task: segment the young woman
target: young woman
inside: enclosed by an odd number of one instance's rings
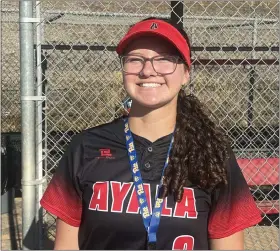
[[[203,249],[228,249],[235,250],[244,248],[243,230],[259,222],[261,218],[238,164],[223,132],[210,119],[201,103],[192,95],[187,96],[183,90],[184,86],[188,81],[191,64],[190,45],[186,33],[170,20],[150,18],[132,26],[117,47],[117,52],[120,56],[123,74],[124,87],[133,101],[129,116],[117,119],[110,123],[86,130],[75,136],[63,157],[56,172],[41,201],[42,206],[57,217],[55,249],[182,249],[186,250]]]

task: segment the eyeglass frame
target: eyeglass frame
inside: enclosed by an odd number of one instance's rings
[[[128,74],[133,74],[137,75],[141,73],[143,70],[147,61],[151,62],[153,69],[157,74],[162,75],[169,75],[174,73],[177,68],[178,63],[185,63],[181,56],[173,55],[159,55],[149,58],[144,57],[140,55],[132,54],[128,55],[122,55],[118,58],[120,58],[120,62],[123,73],[124,72]],[[173,72],[169,73],[159,73],[155,70],[153,62],[154,58],[160,57],[164,57],[165,56],[174,57],[176,60],[176,64],[174,69]],[[143,59],[142,69],[139,72],[135,73],[127,72],[124,70],[123,63],[123,58],[129,56],[136,56]]]

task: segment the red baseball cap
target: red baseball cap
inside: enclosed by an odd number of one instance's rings
[[[116,48],[116,52],[120,55],[122,55],[127,45],[133,40],[145,35],[149,34],[153,34],[159,36],[163,38],[175,46],[182,56],[188,66],[191,66],[190,49],[186,41],[186,40],[178,30],[170,24],[162,20],[154,19],[149,20],[141,21],[132,26],[126,34],[121,40]]]

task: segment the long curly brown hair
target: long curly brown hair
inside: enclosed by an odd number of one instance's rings
[[[195,185],[202,189],[210,190],[220,184],[227,184],[226,171],[226,159],[228,158],[227,147],[229,143],[224,133],[210,118],[210,114],[200,101],[193,95],[186,95],[184,90],[180,90],[178,98],[176,123],[176,127],[174,135],[174,141],[169,164],[165,171],[162,192],[163,197],[167,196],[169,193],[173,193],[175,201],[181,201],[183,194],[183,187],[190,184]]]
[[[180,90],[178,97],[177,108],[176,127],[174,135],[174,142],[170,157],[170,162],[164,173],[163,185],[161,193],[161,197],[165,197],[169,194],[173,194],[175,201],[181,201],[183,194],[183,187],[191,184],[205,190],[210,190],[220,184],[227,184],[226,161],[228,157],[228,153],[227,149],[229,145],[229,141],[224,132],[211,118],[211,113],[193,94],[187,95],[184,90]],[[190,46],[189,38],[184,30],[170,19],[159,19],[167,22],[177,29],[182,34],[186,41],[186,46]],[[151,20],[156,18],[147,18]]]

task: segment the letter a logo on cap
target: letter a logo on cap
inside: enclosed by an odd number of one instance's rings
[[[150,28],[150,29],[154,30],[152,29],[157,29],[158,28],[158,24],[154,22],[153,22]]]

